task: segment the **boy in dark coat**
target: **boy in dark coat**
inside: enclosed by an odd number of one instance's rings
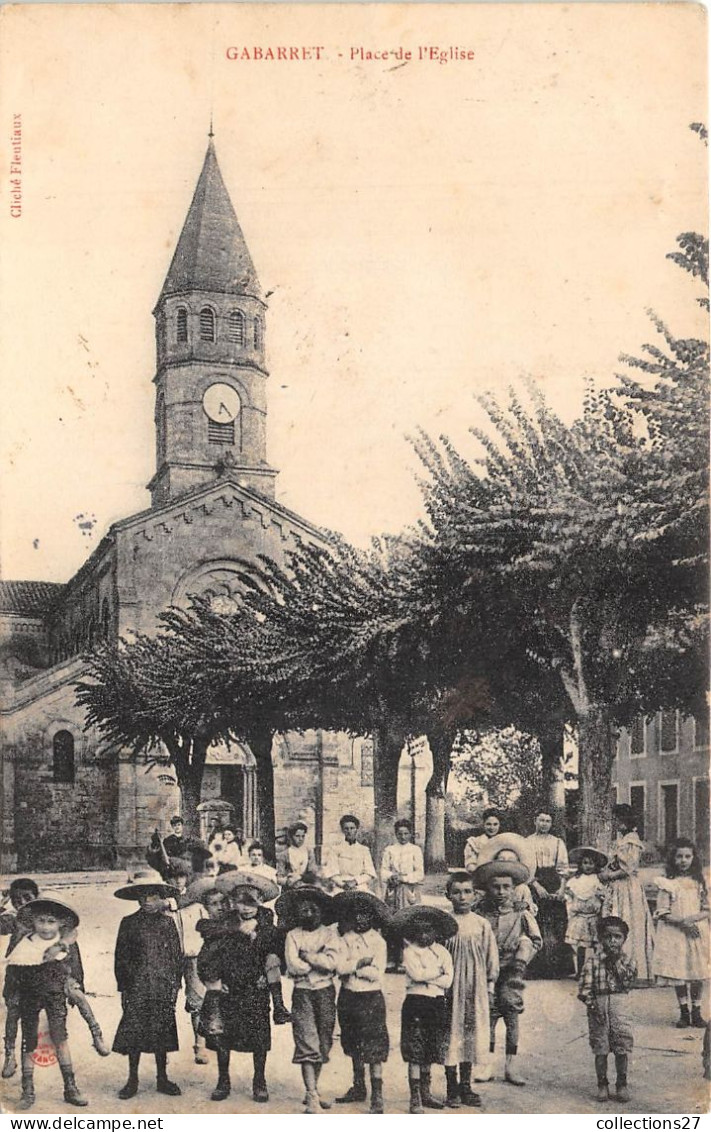
[[[218,1051],[218,1082],[211,1096],[212,1101],[222,1101],[229,1095],[231,1088],[229,1069],[231,1051],[252,1053],[254,1070],[253,1081],[253,1099],[265,1104],[269,1099],[265,1073],[267,1054],[271,1046],[270,1015],[270,992],[275,1004],[275,1023],[291,1020],[284,1008],[280,983],[280,956],[282,940],[269,915],[259,905],[278,896],[278,887],[267,878],[248,872],[232,871],[217,878],[216,888],[229,896],[230,911],[218,920],[203,921],[197,926],[205,941],[198,958],[197,973],[206,988],[201,1017],[201,1029],[205,1033],[208,1048]]]
[[[180,1087],[167,1078],[167,1053],[179,1049],[175,1014],[176,1002],[182,976],[182,954],[175,922],[163,912],[166,898],[178,896],[178,890],[166,884],[155,870],[142,869],[133,874],[128,884],[113,894],[120,899],[135,900],[141,905],[138,912],[123,919],[119,927],[115,953],[115,973],[118,990],[121,994],[123,1011],[113,1044],[114,1052],[129,1055],[129,1073],[127,1082],[118,1094],[120,1100],[134,1097],[138,1089],[138,1070],[141,1053],[153,1053],[156,1061],[157,1091],[170,1096],[181,1095]]]

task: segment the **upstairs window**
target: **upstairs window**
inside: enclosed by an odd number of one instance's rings
[[[701,749],[709,746],[709,716],[707,712],[703,712],[694,716],[694,749]]]
[[[53,740],[53,779],[55,783],[73,784],[75,780],[75,747],[73,735],[67,730],[62,729],[55,734]]]
[[[630,753],[631,757],[643,757],[646,753],[646,730],[644,717],[637,717],[634,721],[630,730]]]
[[[188,340],[188,313],[186,308],[182,307],[177,310],[176,329],[176,338],[178,343],[186,343]]]
[[[241,311],[235,310],[230,313],[228,321],[228,341],[238,344],[240,346],[244,346],[245,342],[245,323],[244,316]]]
[[[678,751],[678,712],[675,710],[669,710],[660,712],[660,748],[663,753],[674,753]]]
[[[215,315],[212,309],[208,307],[204,307],[200,312],[199,320],[200,334],[201,341],[215,342],[216,338],[215,331]]]

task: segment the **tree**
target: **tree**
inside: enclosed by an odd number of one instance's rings
[[[533,817],[542,784],[541,752],[538,741],[511,726],[504,729],[488,729],[480,732],[464,731],[459,734],[453,753],[450,785],[457,802],[466,806],[470,812],[483,809],[479,798],[485,797],[485,805],[495,807],[503,811],[517,810],[525,825],[531,824],[526,820]]]

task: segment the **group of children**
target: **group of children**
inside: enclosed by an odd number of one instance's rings
[[[294,1061],[302,1070],[305,1112],[314,1114],[331,1107],[320,1095],[321,1070],[329,1059],[337,1021],[343,1052],[352,1060],[352,1084],[336,1104],[365,1103],[370,1089],[370,1113],[384,1113],[383,1068],[390,1051],[383,985],[387,961],[386,938],[400,946],[407,987],[402,1009],[400,1051],[408,1067],[411,1113],[482,1104],[471,1083],[492,1077],[498,1022],[504,1020],[504,1080],[517,1087],[526,1084],[517,1067],[520,1016],[524,1009],[525,969],[542,944],[529,887],[530,872],[509,848],[470,872],[451,872],[445,890],[453,912],[417,903],[394,912],[370,892],[347,890],[332,896],[311,883],[280,890],[270,875],[257,869],[190,878],[187,869],[166,879],[152,869],[140,869],[114,896],[138,903],[138,910],[121,921],[115,951],[115,975],[123,1009],[112,1050],[128,1057],[128,1077],[117,1096],[126,1100],[138,1093],[141,1053],[154,1055],[158,1092],[178,1096],[181,1088],[167,1076],[167,1055],[178,1048],[176,1005],[181,984],[193,1026],[195,1062],[206,1064],[208,1050],[215,1051],[218,1077],[211,1099],[223,1102],[231,1093],[230,1060],[232,1052],[252,1054],[252,1096],[262,1104],[269,1100],[265,1066],[271,1043],[270,1022],[293,1025]],[[15,1050],[18,1020],[22,1023],[22,1110],[35,1103],[33,1073],[40,1010],[44,1009],[64,1083],[64,1100],[71,1105],[87,1105],[76,1084],[67,1039],[67,1004],[78,1006],[99,1055],[109,1054],[84,992],[76,912],[54,897],[41,896],[32,880],[20,878],[9,887],[10,909],[0,909],[0,931],[10,935],[4,995],[6,1006],[4,1078],[16,1073]],[[634,1035],[624,1003],[639,974],[625,918],[604,913],[608,891],[600,876],[608,860],[595,849],[584,847],[571,854],[579,869],[567,884],[568,938],[578,957],[579,997],[586,1007],[600,1101],[609,1099],[608,1055],[615,1055],[617,1101],[629,1100],[627,1076]],[[694,844],[681,838],[672,848],[665,877],[658,878],[656,976],[675,986],[680,1006],[679,1026],[702,1026],[701,990],[708,973],[708,898]],[[444,1066],[447,1096],[439,1098],[432,1092],[432,1065]],[[291,1011],[283,1004],[282,973],[294,980]]]

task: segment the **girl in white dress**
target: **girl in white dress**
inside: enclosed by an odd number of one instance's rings
[[[709,980],[709,904],[707,890],[697,850],[692,841],[679,837],[672,846],[667,864],[666,877],[654,878],[659,890],[655,916],[657,927],[653,965],[653,971],[659,983],[675,986],[680,1012],[677,1028],[695,1027],[702,1028],[707,1025],[701,1014],[701,1000],[704,981]],[[691,993],[691,1016],[689,1010],[689,989]]]
[[[568,917],[565,941],[574,951],[577,961],[577,978],[581,976],[587,951],[597,943],[597,923],[605,894],[605,887],[599,877],[599,872],[607,863],[607,856],[595,848],[584,846],[571,850],[569,856],[570,863],[577,866],[577,873],[567,881],[564,894],[567,906]]]

